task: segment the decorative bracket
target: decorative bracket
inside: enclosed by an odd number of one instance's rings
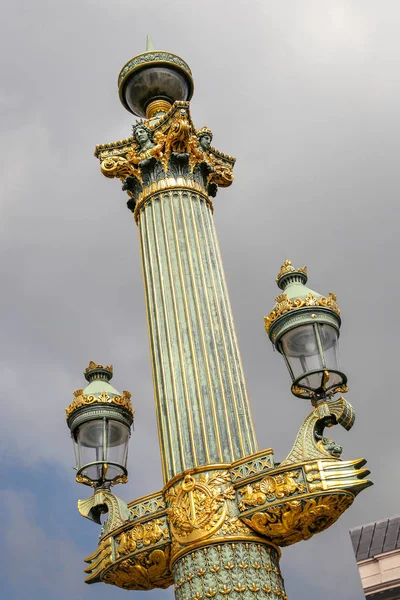
[[[321,417],[320,407],[315,407],[305,420],[300,429],[290,453],[283,462],[275,464],[271,448],[250,456],[229,465],[209,465],[182,473],[169,482],[164,490],[135,501],[127,506],[107,490],[98,490],[91,499],[78,502],[81,515],[100,523],[100,514],[109,511],[109,518],[103,526],[98,550],[87,559],[87,584],[102,581],[125,589],[138,590],[169,587],[173,583],[172,568],[177,559],[201,546],[239,541],[285,546],[307,539],[331,526],[351,504],[358,493],[373,483],[366,478],[369,473],[363,459],[344,461],[340,459],[342,448],[324,436],[324,427],[339,423],[348,430],[352,427],[355,417],[353,407],[343,398],[329,402]]]

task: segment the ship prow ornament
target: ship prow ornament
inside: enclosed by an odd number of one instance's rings
[[[77,450],[77,481],[94,487],[94,497],[79,502],[79,512],[99,524],[104,513],[98,549],[87,559],[87,583],[103,582],[133,591],[174,586],[177,600],[239,598],[287,599],[279,564],[280,548],[307,539],[331,526],[353,502],[358,493],[370,485],[364,459],[342,460],[342,448],[326,435],[326,429],[339,424],[350,431],[356,417],[352,406],[339,394],[347,391],[347,378],[338,363],[338,340],[341,321],[335,294],[322,295],[306,287],[307,267],[296,268],[286,259],[276,279],[281,292],[264,325],[273,345],[283,355],[292,379],[292,394],[311,401],[312,411],[305,419],[286,459],[275,463],[272,449],[258,450],[255,432],[212,213],[217,188],[232,184],[235,159],[212,146],[213,134],[208,127],[195,128],[190,112],[193,83],[190,67],[177,55],[155,50],[148,39],[147,51],[130,60],[121,71],[118,82],[120,100],[125,108],[140,119],[132,126],[132,137],[96,146],[95,154],[105,177],[120,179],[138,228],[141,252],[163,478],[162,490],[126,504],[111,492],[110,486],[127,481],[127,444],[134,415],[129,392],[118,393],[109,383],[113,368],[91,363],[84,374],[90,383],[85,390],[78,390],[66,416]]]

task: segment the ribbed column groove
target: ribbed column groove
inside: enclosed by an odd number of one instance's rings
[[[201,194],[188,189],[183,188],[163,192],[153,196],[141,212],[139,225],[156,404],[163,470],[165,482],[180,472],[198,466],[220,463],[229,463],[257,451],[257,447],[240,357],[216,234],[210,210]]]

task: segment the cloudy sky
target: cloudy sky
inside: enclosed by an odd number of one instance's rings
[[[331,436],[344,446],[344,459],[367,457],[375,486],[363,492],[335,526],[309,541],[284,550],[281,565],[289,597],[298,600],[361,600],[363,596],[348,532],[351,527],[399,513],[398,371],[399,221],[399,104],[400,4],[395,0],[285,0],[197,0],[2,0],[1,7],[0,64],[1,147],[0,151],[1,345],[2,416],[0,423],[1,482],[0,589],[6,600],[45,600],[122,598],[130,593],[102,585],[84,585],[83,560],[96,548],[98,528],[78,515],[75,502],[91,493],[74,482],[73,453],[64,417],[74,389],[84,387],[82,372],[90,360],[114,365],[115,387],[132,391],[137,426],[131,441],[129,462],[130,482],[116,492],[127,501],[162,488],[137,230],[118,182],[101,177],[93,146],[129,136],[132,117],[118,101],[116,79],[125,62],[145,49],[145,35],[151,33],[155,47],[181,55],[191,66],[196,83],[191,112],[198,128],[206,124],[214,131],[214,146],[237,157],[234,186],[218,193],[215,203],[215,217],[260,446],[274,448],[276,460],[283,460],[310,405],[291,396],[289,377],[281,357],[273,351],[262,325],[278,292],[274,279],[284,258],[291,258],[296,265],[308,264],[310,286],[322,293],[336,292],[342,312],[341,360],[351,385],[347,398],[357,410],[357,423],[350,433],[336,427]],[[171,590],[147,593],[148,600],[174,597]]]

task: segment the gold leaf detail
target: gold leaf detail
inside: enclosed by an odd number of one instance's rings
[[[328,298],[322,297],[315,297],[310,292],[304,299],[298,298],[290,300],[287,294],[283,293],[276,298],[276,303],[274,307],[271,311],[268,317],[264,317],[265,329],[267,333],[271,327],[272,323],[286,312],[307,307],[311,307],[318,306],[328,308],[336,313],[340,316],[340,310],[336,301],[336,295],[330,292]]]
[[[287,546],[302,540],[307,540],[315,534],[326,529],[333,524],[346,509],[352,504],[354,497],[348,494],[335,494],[300,500],[292,500],[279,505],[267,508],[262,512],[253,514],[251,518],[243,518],[245,522],[256,531],[266,536],[275,543],[281,546]]]
[[[220,471],[201,475],[196,479],[190,475],[186,475],[182,482],[166,491],[166,500],[170,505],[168,512],[171,531],[174,537],[182,546],[199,540],[208,538],[221,528],[227,515],[226,499],[234,498],[234,491],[231,485],[229,472],[225,471]]]
[[[73,401],[66,410],[66,419],[68,419],[73,412],[85,406],[88,406],[92,404],[99,403],[115,404],[127,410],[133,416],[134,413],[130,399],[132,395],[125,390],[122,395],[109,396],[105,391],[100,393],[98,396],[91,395],[87,396],[83,394],[77,395],[78,389],[74,394],[74,399]]]
[[[303,275],[307,275],[307,267],[305,266],[301,268],[297,268],[293,267],[292,262],[288,259],[286,259],[281,267],[281,268],[276,278],[276,282],[278,282],[280,278],[289,273],[294,272],[299,272],[305,274]]]
[[[173,584],[173,580],[171,572],[169,568],[170,548],[168,547],[164,549],[156,549],[148,553],[144,552],[115,564],[109,569],[105,573],[101,578],[105,583],[112,584],[127,590],[150,590],[156,588],[160,588],[164,589]]]

